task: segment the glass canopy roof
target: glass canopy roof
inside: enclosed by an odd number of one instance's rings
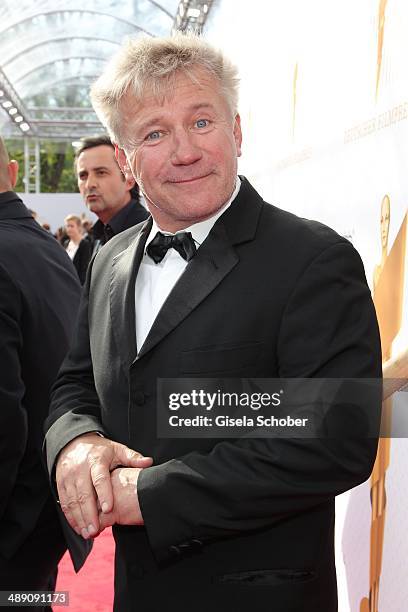
[[[2,0],[0,8],[0,133],[5,137],[32,135],[41,138],[69,139],[95,133],[102,129],[91,107],[88,95],[91,82],[100,75],[106,62],[126,37],[143,35],[158,36],[170,34],[180,1],[178,0],[89,0],[85,3],[75,0]]]

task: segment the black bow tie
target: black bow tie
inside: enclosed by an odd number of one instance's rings
[[[181,232],[174,235],[166,235],[159,231],[154,238],[149,244],[146,249],[147,253],[157,265],[163,259],[169,249],[173,248],[187,261],[193,258],[196,253],[196,248],[191,232]]]

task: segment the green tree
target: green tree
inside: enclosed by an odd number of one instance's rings
[[[40,188],[42,193],[72,193],[77,191],[77,183],[73,167],[74,157],[74,150],[70,142],[41,141],[40,144]],[[19,162],[20,170],[18,180],[16,187],[16,191],[21,192],[25,192],[24,177],[24,142],[21,140],[6,140],[5,143],[11,159],[15,159]]]
[[[76,180],[73,168],[74,152],[71,143],[67,143],[43,142],[40,149],[40,159],[41,191],[54,193],[65,192],[71,193],[76,191]]]

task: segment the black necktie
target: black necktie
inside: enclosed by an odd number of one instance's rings
[[[154,238],[149,244],[146,249],[147,253],[157,265],[163,259],[169,249],[173,248],[187,261],[193,258],[196,253],[196,248],[191,232],[181,232],[174,235],[166,235],[159,231]]]

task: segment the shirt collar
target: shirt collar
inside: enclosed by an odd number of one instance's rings
[[[99,219],[93,224],[93,235],[94,239],[101,240],[103,244],[113,236],[123,231],[123,227],[131,207],[135,204],[135,200],[131,199],[128,204],[127,204],[122,208],[105,224]]]
[[[128,214],[129,210],[134,204],[134,200],[132,198],[128,203],[115,214],[105,225],[109,225],[113,231],[114,234],[120,233],[125,220]]]
[[[238,176],[237,178],[234,190],[230,198],[214,215],[209,218],[194,224],[176,233],[185,232],[191,232],[193,238],[197,248],[204,242],[217,220],[229,207],[238,194],[242,182]],[[145,254],[147,247],[159,231],[167,235],[172,235],[174,233],[161,230],[153,218],[152,220],[152,227],[151,229],[145,245]]]

